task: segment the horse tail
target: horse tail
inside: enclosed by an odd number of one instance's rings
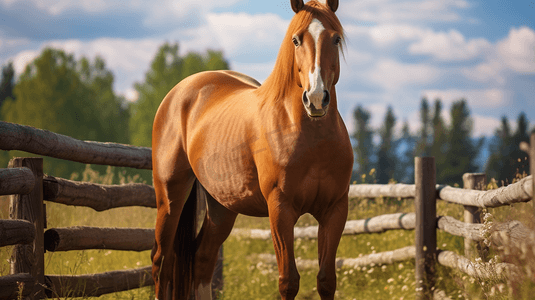
[[[199,184],[196,178],[182,211],[176,232],[174,246],[176,256],[175,271],[175,287],[179,296],[178,299],[188,299],[193,288],[195,267],[195,256],[197,248],[196,241],[197,213],[197,185]]]

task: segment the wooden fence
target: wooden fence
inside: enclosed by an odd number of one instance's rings
[[[0,246],[15,245],[11,265],[11,275],[0,277],[0,299],[12,299],[19,289],[18,283],[24,283],[24,294],[37,299],[46,296],[62,297],[68,291],[70,296],[94,296],[137,288],[153,284],[149,267],[87,275],[44,275],[44,251],[63,251],[89,249],[103,249],[141,251],[152,249],[154,233],[153,229],[129,229],[83,227],[46,229],[44,200],[71,205],[91,207],[98,211],[125,206],[156,207],[153,187],[142,184],[130,184],[118,186],[83,183],[42,175],[42,158],[18,158],[11,161],[9,169],[0,169],[0,195],[12,195],[10,220],[0,220]],[[477,191],[477,175],[465,175],[465,190],[436,184],[434,157],[415,158],[415,185],[393,184],[387,185],[369,184],[351,185],[350,197],[374,198],[378,197],[415,198],[415,213],[402,213],[378,216],[363,220],[348,221],[343,234],[356,234],[378,232],[395,229],[416,230],[415,246],[355,258],[339,259],[336,266],[354,267],[372,264],[384,264],[415,258],[417,290],[417,298],[426,299],[444,294],[433,289],[435,264],[437,263],[460,270],[471,276],[488,277],[491,273],[504,276],[515,269],[513,265],[504,263],[491,266],[487,263],[474,263],[468,258],[449,251],[443,251],[436,248],[436,230],[440,229],[454,235],[464,237],[468,244],[483,240],[482,224],[473,224],[478,221],[477,208],[493,207],[531,200],[535,187],[535,178],[529,176],[510,186],[488,191]],[[20,150],[42,155],[84,163],[131,167],[141,169],[151,169],[151,149],[111,143],[85,142],[47,131],[0,121],[0,150]],[[535,234],[517,222],[510,222],[497,227],[490,237],[496,243],[514,243],[535,246]],[[464,205],[469,223],[462,222],[448,216],[436,216],[436,199]],[[232,234],[253,238],[271,238],[270,230],[255,230],[235,229]],[[295,229],[295,238],[313,238],[317,236],[317,226]],[[535,133],[531,138],[531,147],[523,143],[522,148],[530,152],[531,162],[535,158]],[[222,279],[221,256],[213,285],[221,289]],[[306,260],[297,260],[298,266],[305,267],[318,263]],[[531,174],[534,174],[535,162],[531,163]],[[275,261],[269,254],[265,259]]]

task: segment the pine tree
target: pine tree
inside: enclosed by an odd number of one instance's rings
[[[529,174],[529,158],[526,153],[520,150],[519,146],[521,142],[525,142],[529,143],[530,139],[528,130],[529,126],[529,122],[524,112],[521,112],[518,117],[516,130],[513,136],[513,149],[512,153],[513,165],[513,169],[515,173],[509,178],[512,179],[517,174]]]
[[[352,180],[357,180],[361,176],[367,174],[371,170],[372,166],[371,158],[373,151],[373,131],[369,128],[370,115],[369,111],[365,110],[360,104],[354,111],[355,129],[352,137],[353,137],[355,144],[354,148],[355,154],[355,159],[357,166],[356,172],[352,178]]]
[[[513,140],[509,123],[507,116],[503,116],[501,120],[501,126],[495,132],[495,134],[489,146],[490,155],[487,162],[486,173],[489,178],[495,179],[499,182],[504,181],[507,177],[512,175],[513,171],[512,170],[510,161],[513,148],[512,145]]]
[[[423,97],[421,102],[420,111],[420,117],[421,127],[418,135],[418,139],[416,144],[415,155],[418,156],[430,156],[430,149],[431,123],[429,117],[429,104],[427,98]]]
[[[445,154],[445,159],[444,163],[441,167],[440,178],[437,177],[437,182],[444,184],[462,183],[462,174],[469,172],[474,172],[478,170],[476,163],[476,159],[485,140],[481,139],[474,143],[471,138],[472,132],[472,121],[470,117],[470,112],[465,100],[462,99],[453,103],[450,111],[451,117],[451,124],[448,131],[447,142],[448,149]]]
[[[389,106],[386,114],[382,128],[380,130],[381,141],[377,155],[377,183],[384,184],[388,183],[390,179],[394,179],[394,176],[396,168],[396,153],[397,143],[394,139],[394,130],[396,119],[391,106]]]
[[[528,133],[529,123],[526,116],[523,112],[518,115],[516,130],[512,133],[506,116],[502,117],[501,127],[496,131],[492,142],[489,147],[490,154],[486,168],[486,172],[489,177],[497,180],[500,185],[506,185],[512,182],[516,175],[525,173],[529,175],[529,164],[527,154],[519,149],[519,144],[523,141],[528,143],[530,138]]]
[[[13,63],[10,61],[8,64],[2,67],[2,75],[0,81],[0,109],[5,100],[9,98],[9,99],[14,100],[15,98],[13,92],[15,76],[15,72],[14,70]]]
[[[396,165],[396,172],[394,178],[400,182],[409,184],[414,182],[414,161],[415,153],[416,137],[411,134],[408,121],[406,119],[403,124],[402,130],[402,134],[400,138],[397,142],[398,146],[401,150],[401,154]]]
[[[447,137],[448,132],[443,119],[441,115],[442,111],[442,104],[440,99],[436,99],[434,105],[434,111],[432,121],[432,137],[431,135],[432,142],[430,146],[430,151],[429,155],[435,157],[435,161],[437,173],[437,182],[442,183],[445,178],[443,174],[445,172],[446,154],[449,148]]]

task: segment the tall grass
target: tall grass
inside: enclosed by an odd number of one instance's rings
[[[274,254],[272,242],[246,239],[231,236],[224,244],[224,288],[218,299],[280,299],[278,292],[278,273],[276,265],[264,262],[258,256],[263,253]],[[437,265],[436,287],[445,291],[451,299],[531,299],[534,293],[535,255],[531,249],[491,249],[487,256],[495,261],[506,261],[522,266],[523,276],[515,281],[503,282],[495,279],[485,280],[470,277],[460,272]],[[337,286],[336,299],[411,299],[415,297],[414,261],[410,260],[390,265],[372,265],[355,269],[345,268],[337,270]],[[101,250],[88,250],[51,253],[45,253],[45,274],[85,274],[140,267],[150,265],[150,251],[136,252]],[[47,202],[48,227],[85,226],[116,227],[154,227],[156,213],[154,209],[135,207],[114,209],[103,212],[96,212],[89,208],[71,207]],[[379,234],[364,234],[353,236],[343,236],[336,257],[349,258],[414,245],[414,231],[394,230]],[[349,219],[362,219],[389,213],[414,212],[414,201],[388,198],[371,199],[350,199]],[[509,206],[487,210],[489,225],[512,220],[519,220],[531,229],[535,226],[532,203],[520,203]],[[299,270],[301,276],[300,289],[297,299],[319,299],[316,289],[316,277],[318,268]],[[89,167],[81,174],[72,177],[80,180],[102,183],[139,181],[139,178],[114,177],[114,171],[110,168],[102,175]],[[294,244],[296,257],[307,259],[317,259],[317,241],[313,239],[296,239]],[[464,239],[438,231],[437,244],[439,248],[464,254]],[[154,299],[154,292],[152,287],[101,296],[99,299]],[[269,229],[268,218],[254,218],[240,215],[236,221],[235,227]],[[451,216],[459,220],[463,220],[463,206],[438,201],[437,214]],[[8,263],[11,247],[0,248],[0,276],[9,273]],[[311,215],[303,215],[296,226],[308,226],[317,224]],[[8,218],[6,201],[0,201],[0,217]],[[492,181],[488,188],[498,187]]]

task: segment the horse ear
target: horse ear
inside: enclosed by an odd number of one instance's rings
[[[304,7],[304,3],[303,0],[291,0],[291,5],[294,12],[297,13]]]
[[[335,13],[338,8],[339,4],[339,0],[326,0],[327,4],[331,9]]]

